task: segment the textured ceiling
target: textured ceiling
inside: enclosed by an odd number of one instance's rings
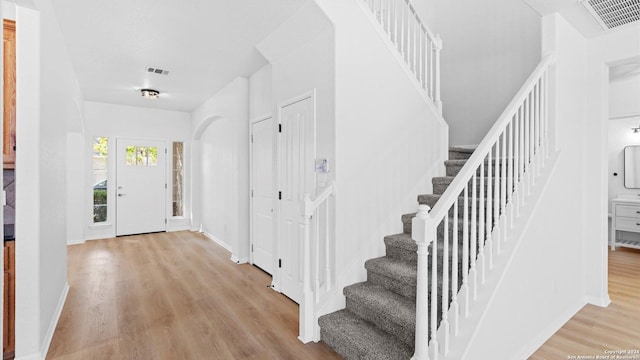
[[[185,111],[191,111],[237,76],[249,76],[267,62],[255,48],[256,44],[266,37],[308,0],[190,0],[186,1],[164,0],[52,0],[74,68],[86,100]],[[138,91],[142,88],[154,88],[161,92],[160,100],[143,99]],[[146,72],[147,66],[170,70],[169,75],[159,75]]]

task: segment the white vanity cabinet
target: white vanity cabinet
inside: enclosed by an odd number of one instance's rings
[[[612,200],[612,213],[611,236],[611,248],[613,251],[617,247],[628,247],[640,249],[640,236],[638,236],[638,240],[630,240],[620,239],[618,236],[620,232],[627,232],[640,233],[640,199],[626,198],[617,198]]]

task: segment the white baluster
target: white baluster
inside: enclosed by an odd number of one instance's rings
[[[432,350],[432,359],[437,360],[439,352],[439,348],[437,336],[437,321],[438,307],[437,309],[438,291],[437,283],[438,275],[438,266],[437,268],[438,260],[437,255],[438,251],[437,230],[437,225],[434,220],[433,242],[431,242],[432,246],[431,269],[431,291],[430,295],[431,303],[430,320],[431,324],[430,329],[431,335],[429,345],[430,350]]]
[[[483,181],[484,173],[483,169],[484,165],[483,162],[480,166],[480,193],[476,201],[477,182],[475,172],[472,179],[472,215],[471,219],[472,223],[471,227],[470,258],[470,269],[469,271],[472,294],[471,298],[474,302],[477,298],[477,293],[478,281],[476,265],[478,244],[481,233],[482,235],[482,230],[478,230],[483,227],[484,201]]]
[[[514,225],[513,221],[514,215],[513,209],[514,209],[513,199],[514,183],[514,178],[515,174],[514,169],[514,130],[515,119],[516,115],[512,116],[510,124],[508,126],[508,132],[509,136],[508,141],[508,158],[507,181],[507,202],[509,210],[509,228],[512,229]]]
[[[328,292],[332,289],[332,285],[331,278],[332,278],[330,262],[331,262],[330,252],[331,244],[330,222],[330,198],[328,198],[325,205],[325,255],[326,259],[325,262],[325,277],[327,292]]]
[[[464,318],[466,319],[469,315],[469,290],[470,292],[469,283],[469,211],[468,192],[469,186],[468,185],[464,188],[463,207],[463,245],[462,268],[462,289],[464,293],[463,303],[464,307]],[[474,204],[472,209],[475,209],[475,198],[472,198],[472,204]],[[472,210],[472,218],[474,215],[476,210]],[[475,226],[473,221],[472,219],[472,226]],[[474,192],[472,189],[472,195]]]
[[[454,218],[453,229],[452,263],[452,298],[453,320],[452,318],[453,326],[453,332],[454,336],[457,336],[459,331],[459,307],[457,295],[459,290],[458,283],[458,278],[459,274],[458,272],[459,254],[458,237],[459,225],[458,227],[459,219],[458,199],[454,203],[453,220]],[[465,195],[466,197],[466,190]]]
[[[304,194],[304,202],[303,225],[304,229],[303,242],[303,296],[300,304],[299,327],[299,338],[304,344],[313,340],[314,322],[314,305],[315,305],[313,292],[311,288],[311,273],[310,264],[311,260],[310,251],[310,223],[313,210],[311,206],[310,194]]]
[[[486,257],[484,248],[481,249],[480,254],[482,258],[482,269],[481,267],[482,275],[482,284],[484,284],[486,279],[487,264],[484,263],[488,261],[488,269],[492,268],[492,247],[493,213],[492,211],[494,198],[493,195],[493,186],[492,182],[493,176],[493,168],[494,162],[493,155],[494,147],[498,144],[494,144],[489,150],[487,166],[487,186],[486,203],[487,203],[486,214],[485,241],[482,245],[487,247],[488,260]]]
[[[486,220],[489,215],[489,211],[485,212],[490,201],[487,197],[487,204],[485,204],[485,196],[488,196],[485,192],[485,167],[488,158],[484,158],[480,168],[480,178],[479,201],[479,213],[478,244],[477,250],[478,252],[477,258],[478,276],[478,285],[483,284],[485,280],[484,265],[484,243],[486,238],[485,235],[485,228]],[[477,288],[474,297],[474,301],[477,297]],[[490,152],[487,156],[489,156]]]
[[[436,35],[435,63],[435,98],[434,100],[437,108],[442,115],[442,103],[440,95],[440,53],[442,49],[442,41],[439,35]]]
[[[500,183],[501,179],[500,172],[500,165],[504,157],[499,156],[501,147],[500,144],[501,134],[496,143],[496,149],[494,169],[494,188],[493,192],[494,196],[493,213],[492,225],[491,248],[490,268],[493,268],[493,256],[494,252],[499,253],[500,242],[501,240],[501,235],[499,225],[501,187]]]
[[[501,177],[501,190],[500,192],[501,196],[500,217],[501,229],[500,240],[498,243],[497,254],[499,255],[501,252],[501,242],[505,241],[507,234],[507,195],[506,191],[507,187],[507,168],[509,160],[507,157],[507,142],[508,132],[507,132],[509,128],[505,128],[505,131],[502,138],[503,140],[502,146]]]
[[[430,208],[425,205],[419,205],[417,214],[412,221],[412,239],[416,241],[418,247],[417,252],[418,257],[417,264],[416,306],[415,352],[411,360],[429,360],[429,327],[428,278],[429,274],[428,261],[428,248],[430,243],[435,243],[437,228],[429,214]],[[436,312],[431,312],[431,316],[435,317]]]
[[[443,350],[446,355],[449,350],[449,337],[450,327],[448,318],[449,300],[448,302],[449,282],[449,271],[448,267],[449,263],[449,227],[448,214],[444,219],[444,235],[443,252],[442,263],[443,261],[442,270],[443,277],[441,308],[442,317],[441,326],[443,330],[444,337]]]

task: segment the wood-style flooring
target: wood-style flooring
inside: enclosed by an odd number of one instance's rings
[[[322,343],[304,345],[297,340],[298,322],[298,305],[268,288],[271,277],[251,265],[235,265],[229,259],[230,253],[197,233],[180,232],[133,236],[94,241],[68,247],[70,291],[46,359],[74,360],[131,359],[341,359],[338,355]],[[605,350],[640,350],[640,250],[620,248],[609,254],[609,292],[612,302],[607,308],[587,305],[531,356],[532,360],[568,359],[572,356],[587,356],[606,355]]]
[[[584,359],[610,356],[610,359],[616,359],[615,355],[628,357],[618,357],[618,359],[640,359],[640,250],[617,247],[616,251],[609,251],[609,293],[612,303],[606,308],[591,305],[587,305],[574,316],[528,359],[533,360],[543,360],[568,359],[572,356],[576,357],[583,356]],[[630,350],[629,354],[608,354],[607,351]]]
[[[68,247],[68,275],[70,290],[47,356],[50,360],[150,359],[342,359],[331,349],[322,343],[302,344],[298,339],[298,305],[269,288],[271,277],[252,265],[237,265],[231,262],[229,252],[197,233],[178,232],[141,235],[94,241]]]

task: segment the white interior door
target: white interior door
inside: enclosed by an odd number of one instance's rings
[[[162,141],[131,139],[117,139],[116,194],[116,236],[142,233],[166,231],[166,143]]]
[[[315,186],[314,166],[315,150],[315,125],[314,100],[311,96],[284,107],[280,111],[281,126],[279,140],[279,189],[281,193],[279,227],[278,251],[280,263],[280,280],[281,292],[299,303],[302,295],[302,252],[303,228],[301,224],[301,209],[304,193],[314,194]]]
[[[252,124],[252,199],[252,249],[252,263],[268,273],[273,274],[273,180],[273,119],[269,118]]]

